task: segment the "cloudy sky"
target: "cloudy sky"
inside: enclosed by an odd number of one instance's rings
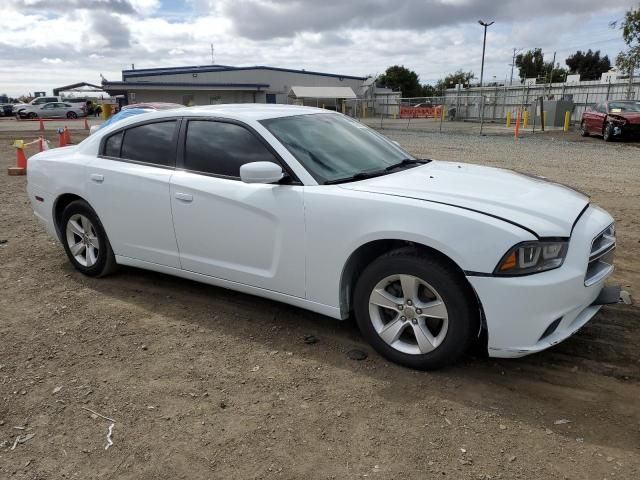
[[[473,71],[479,76],[483,28],[476,23],[478,19],[497,22],[488,31],[485,80],[504,80],[509,74],[513,48],[542,48],[548,61],[557,50],[557,59],[564,65],[564,58],[578,49],[599,49],[613,58],[623,47],[619,31],[608,28],[610,22],[621,18],[626,9],[639,4],[638,0],[181,0],[1,0],[4,7],[0,32],[0,93],[18,95],[41,90],[51,93],[51,88],[81,81],[100,83],[100,73],[110,80],[120,80],[121,69],[167,66],[211,64],[210,43],[214,45],[216,63],[239,66],[264,65],[359,75],[382,73],[388,65],[402,64],[416,71],[423,83],[433,83],[445,74],[460,68]]]

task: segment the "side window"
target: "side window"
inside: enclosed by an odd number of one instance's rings
[[[122,143],[123,136],[123,132],[121,131],[107,138],[104,144],[104,150],[103,155],[111,157],[120,157],[120,151]]]
[[[244,164],[259,161],[267,161],[279,163],[275,157],[258,139],[251,131],[239,125],[229,123],[210,121],[189,121],[186,135],[184,157],[184,169],[232,177],[240,177],[240,166]]]
[[[175,166],[175,145],[174,136],[176,128],[176,121],[167,121],[165,122],[152,123],[130,128],[125,131],[121,151],[120,158],[155,164],[165,166]]]

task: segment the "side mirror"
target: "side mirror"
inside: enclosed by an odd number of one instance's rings
[[[278,182],[284,177],[284,173],[281,167],[273,162],[262,161],[245,164],[240,167],[240,176],[242,181],[249,184],[254,183],[269,184]]]

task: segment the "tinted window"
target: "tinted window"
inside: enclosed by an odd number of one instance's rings
[[[233,177],[239,177],[240,166],[247,163],[259,161],[267,161],[278,163],[277,159],[258,139],[254,134],[245,128],[236,124],[208,121],[190,121],[187,130],[184,161],[185,169]]]
[[[176,122],[172,121],[148,124],[130,128],[125,131],[121,154],[121,158],[167,166],[175,166],[175,154],[174,135]]]
[[[120,149],[122,142],[123,132],[119,132],[119,133],[112,135],[105,140],[104,149],[104,155],[114,157],[120,157]]]

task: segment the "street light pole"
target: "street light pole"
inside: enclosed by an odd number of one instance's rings
[[[485,22],[482,20],[478,20],[478,23],[484,27],[483,49],[482,54],[481,74],[480,77],[480,87],[482,88],[483,79],[484,67],[485,52],[486,46],[486,42],[487,28],[495,23],[494,21],[488,22],[490,23]]]

